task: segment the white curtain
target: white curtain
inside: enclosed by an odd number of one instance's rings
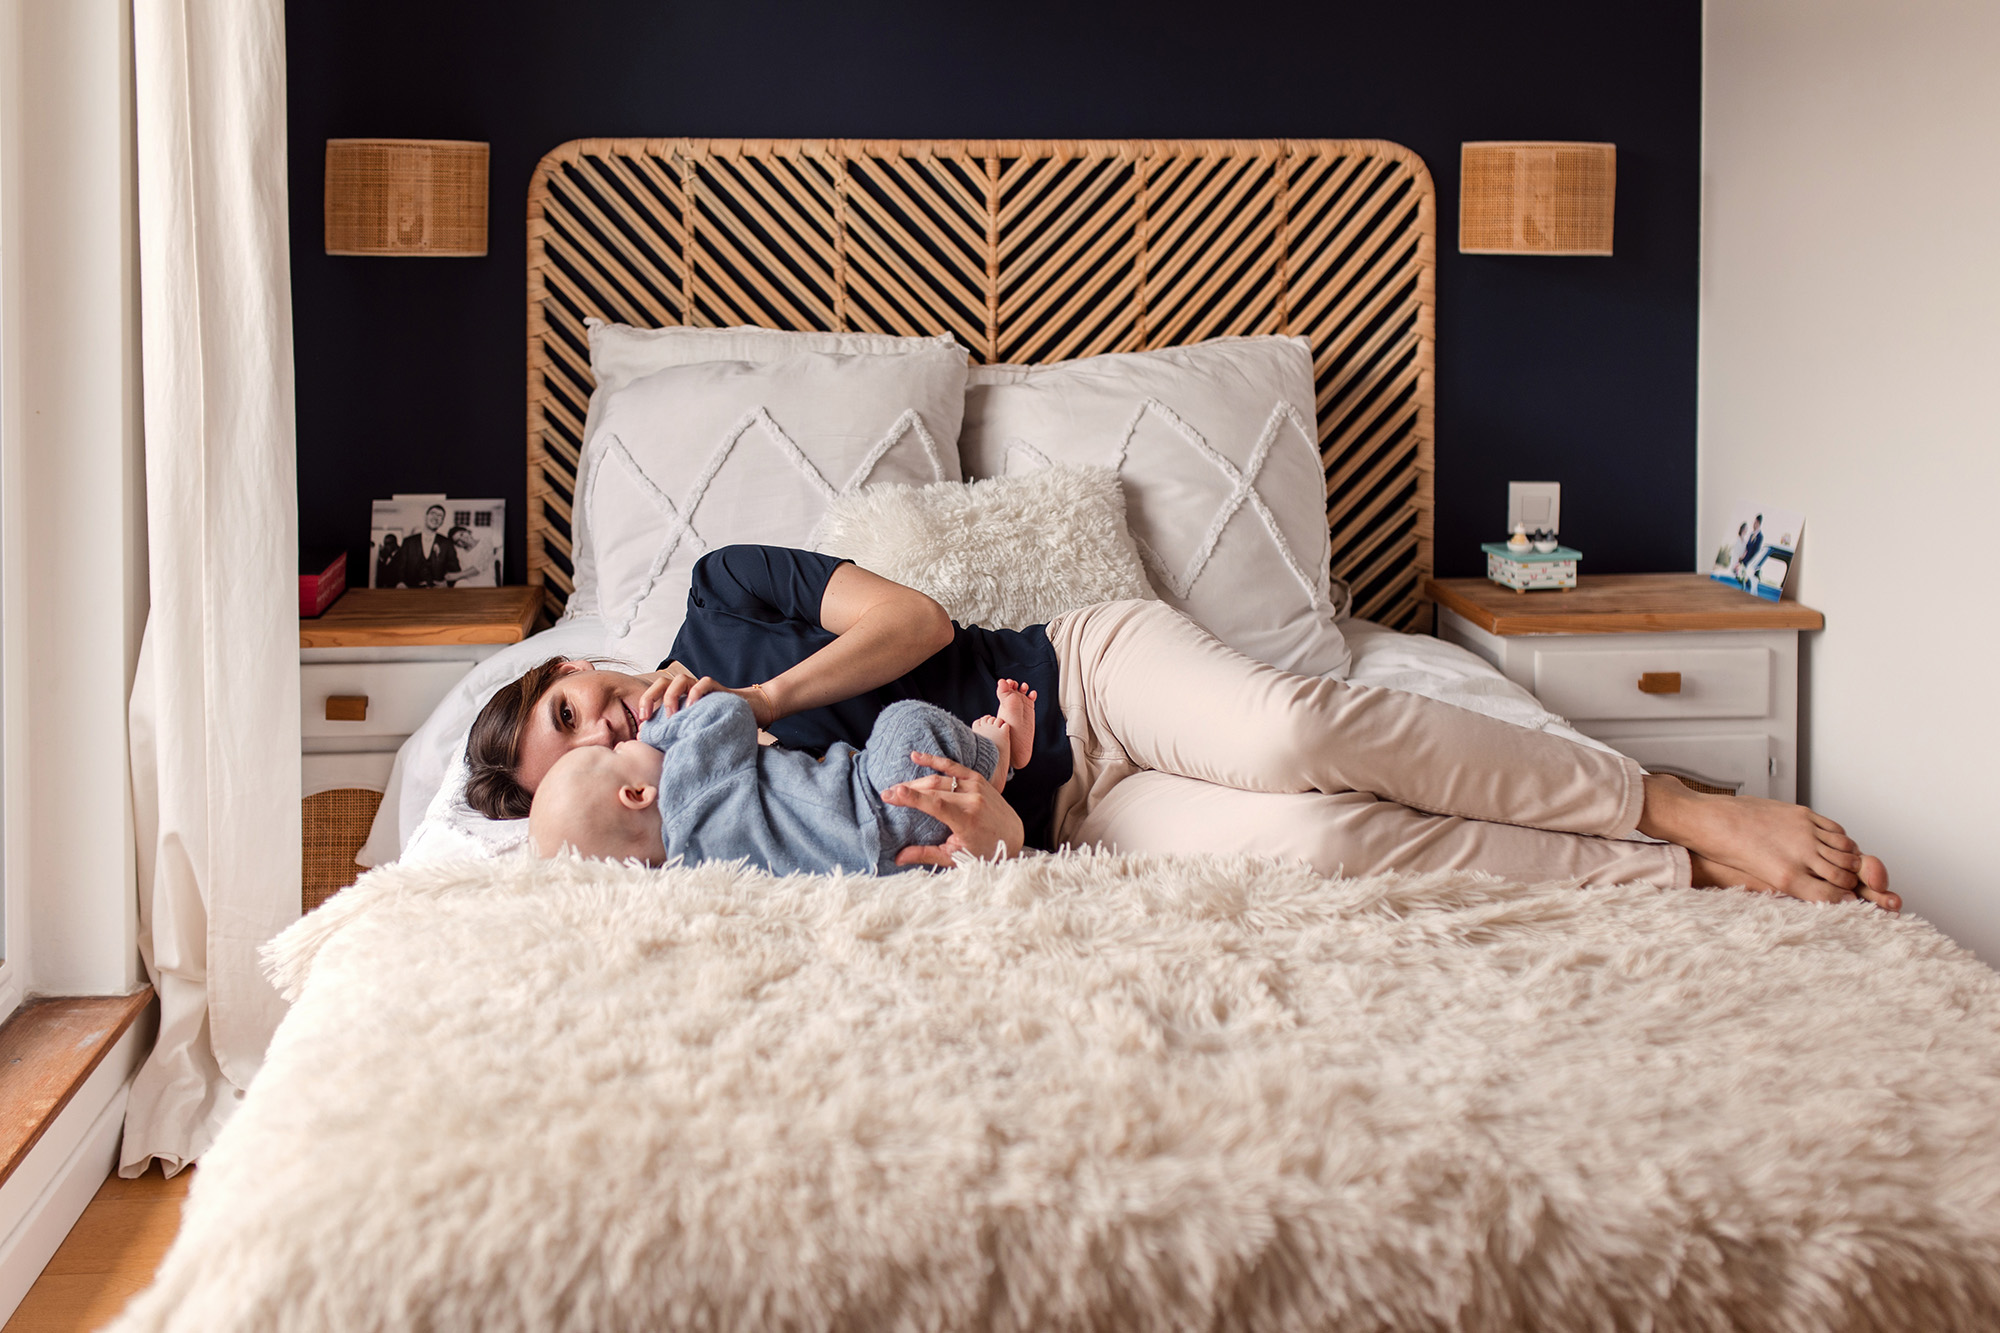
[[[135,1176],[156,1156],[171,1174],[205,1152],[257,1070],[284,1005],[259,972],[257,947],[298,915],[300,887],[300,781],[296,611],[296,518],[292,350],[287,228],[283,0],[134,0],[134,41],[145,428],[151,600],[130,713],[143,956],[162,1003],[159,1042],[133,1087],[120,1171]]]

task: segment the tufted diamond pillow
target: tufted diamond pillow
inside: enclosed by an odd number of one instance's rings
[[[1307,339],[1285,337],[1224,338],[1183,348],[1100,356],[1044,366],[977,366],[969,376],[959,449],[969,477],[1009,476],[1063,462],[1112,468],[1123,482],[1130,528],[1156,590],[1168,601],[1238,651],[1290,671],[1344,676],[1350,659],[1331,594],[1324,480],[1317,444],[1312,358]]]
[[[596,574],[598,603],[618,656],[648,663],[665,655],[684,617],[692,565],[707,550],[737,542],[807,547],[830,500],[871,483],[956,481],[959,476],[955,442],[963,405],[964,355],[954,347],[941,346],[894,357],[810,352],[767,362],[717,361],[670,368],[633,380],[608,398],[584,458],[577,499],[588,515],[582,529]]]
[[[604,321],[586,316],[593,386],[581,439],[587,453],[610,401],[630,383],[664,369],[712,361],[772,362],[807,352],[898,355],[947,349],[962,358],[963,352],[949,335],[910,337],[854,332],[784,331],[747,326],[724,328],[674,326],[643,328]],[[573,590],[566,607],[569,616],[599,614],[597,574],[587,530],[587,515],[579,505],[571,514]]]

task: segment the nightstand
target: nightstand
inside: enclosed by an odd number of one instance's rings
[[[358,874],[353,857],[365,841],[399,747],[473,665],[506,645],[522,641],[533,630],[543,591],[537,586],[497,588],[351,589],[317,619],[300,619],[301,714],[305,881],[301,906],[308,912]]]
[[[1574,590],[1520,593],[1483,579],[1426,580],[1424,593],[1440,607],[1438,635],[1483,657],[1584,733],[1610,744],[1652,771],[1675,774],[1705,789],[1793,800],[1797,789],[1798,633],[1823,628],[1823,615],[1793,602],[1767,602],[1697,574],[1581,576]]]

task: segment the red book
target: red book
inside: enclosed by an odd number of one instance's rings
[[[299,582],[299,608],[302,619],[317,617],[345,592],[347,585],[347,552],[343,550],[336,553],[316,552],[302,554]]]

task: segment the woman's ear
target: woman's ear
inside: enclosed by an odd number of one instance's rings
[[[651,808],[657,801],[657,788],[651,785],[623,784],[618,790],[618,799],[625,808],[633,810],[642,810]]]
[[[557,669],[559,674],[565,675],[594,670],[594,665],[588,661],[579,659],[570,659],[562,662]]]

